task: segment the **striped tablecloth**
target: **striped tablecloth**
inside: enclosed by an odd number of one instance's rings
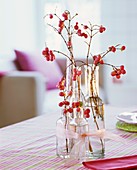
[[[55,126],[57,115],[51,114],[47,115],[43,115],[23,122],[19,123],[0,129],[0,170],[67,170],[65,169],[72,170],[86,170],[81,163],[79,163],[70,167],[64,167],[64,160],[56,156],[55,133]],[[125,139],[125,142],[118,142],[110,140],[106,140],[106,152],[105,157],[108,158],[113,157],[117,157],[129,155],[137,155],[137,133],[130,133],[118,130],[114,128],[115,129],[108,129],[112,132],[119,135]]]

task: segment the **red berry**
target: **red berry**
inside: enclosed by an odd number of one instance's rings
[[[64,21],[60,20],[59,21],[59,25],[57,25],[61,28],[64,27]]]
[[[122,70],[124,70],[124,65],[121,65],[120,68]]]
[[[84,38],[88,38],[88,35],[84,33],[83,32],[84,36],[83,34]]]
[[[65,105],[69,105],[70,103],[70,102],[65,100],[64,103]]]
[[[46,60],[49,61],[50,61],[50,56],[48,56],[50,55],[46,56]]]
[[[62,15],[64,18],[64,20],[68,20],[68,13],[65,11]]]
[[[100,64],[104,64],[104,60],[100,60],[99,62]]]
[[[86,114],[84,114],[86,118],[89,118],[90,116],[90,114],[88,113]]]
[[[76,76],[73,76],[72,79],[74,81],[76,81]]]
[[[76,107],[75,102],[72,103],[72,104],[73,109],[74,108]]]
[[[77,21],[74,27],[75,30],[78,30],[79,28],[78,23]]]
[[[87,29],[89,27],[86,25],[84,25],[84,29]]]
[[[81,108],[79,107],[75,110],[78,112],[80,112]]]
[[[53,14],[49,14],[49,18],[52,19],[53,18]]]
[[[126,74],[126,70],[121,70],[121,74]]]
[[[79,28],[78,25],[75,25],[74,28],[76,30],[80,29]]]
[[[42,55],[46,56],[44,55],[46,55],[46,51],[44,49],[42,52]]]
[[[116,71],[112,71],[111,74],[111,76],[116,76]]]
[[[88,113],[90,113],[90,109],[87,108],[86,111]]]
[[[68,41],[67,46],[69,47],[73,46],[72,45],[71,41]]]
[[[69,113],[73,113],[73,108],[69,107],[71,108],[68,109]]]
[[[93,56],[94,61],[97,57],[98,56]]]
[[[98,62],[101,58],[101,55],[99,55],[97,56]]]
[[[65,93],[64,92],[60,92],[59,95],[60,96],[65,96]]]
[[[66,108],[65,110],[64,108],[63,113],[66,114],[68,110]]]
[[[78,107],[80,106],[80,102],[79,101],[75,103],[75,106]]]
[[[61,107],[65,104],[62,102],[61,102],[59,103],[59,107]]]
[[[99,32],[102,33],[107,29],[105,27],[101,26],[100,25]]]
[[[82,36],[80,35],[82,34],[80,28],[77,32],[78,36]]]
[[[89,118],[90,116],[89,112],[90,114],[90,109],[86,108],[88,109],[84,110],[84,114],[86,118]]]
[[[116,75],[116,78],[119,79],[120,79],[120,75]]]
[[[121,47],[121,51],[123,51],[127,48],[124,46],[123,46]]]

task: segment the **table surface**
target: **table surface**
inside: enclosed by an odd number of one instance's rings
[[[70,167],[64,167],[64,160],[56,156],[55,131],[56,120],[60,115],[57,110],[57,113],[50,113],[40,116],[9,126],[0,129],[0,170],[67,170],[65,169],[72,170],[86,170],[86,168],[80,163]],[[122,142],[107,140],[106,145],[106,152],[105,157],[108,158],[113,157],[117,157],[129,155],[137,155],[137,133],[131,133],[119,130],[115,128],[116,121],[116,115],[121,112],[128,111],[132,111],[136,108],[118,108],[110,106],[105,106],[105,121],[107,130],[119,135],[124,138],[126,142]]]

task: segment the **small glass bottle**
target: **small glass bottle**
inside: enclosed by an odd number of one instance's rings
[[[78,138],[72,140],[72,145],[73,147],[75,146],[75,150],[74,149],[72,154],[74,154],[72,155],[75,159],[78,159],[82,161],[87,159],[87,158],[89,158],[89,155],[90,155],[92,149],[92,147],[91,148],[90,141],[89,141],[89,137],[86,137],[82,139],[84,140],[84,142],[82,146],[81,145],[77,145],[80,141],[81,140],[81,136],[89,132],[89,126],[87,121],[86,118],[84,117],[84,115],[83,115],[83,108],[80,108],[80,112],[77,112],[76,109],[74,109],[74,116],[70,122],[70,130],[71,130],[77,134],[78,134],[79,137]],[[75,145],[77,145],[76,147]],[[83,153],[84,152],[84,153]]]
[[[56,152],[57,156],[61,157],[62,158],[69,158],[70,152],[71,152],[72,144],[72,139],[69,138],[69,136],[67,136],[67,132],[69,129],[70,122],[71,120],[70,113],[64,113],[64,111],[62,111],[62,113],[61,117],[57,120],[56,125]]]

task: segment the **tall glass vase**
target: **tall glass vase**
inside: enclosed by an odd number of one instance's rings
[[[88,133],[89,131],[89,127],[88,122],[84,116],[84,108],[85,102],[81,88],[81,75],[79,75],[73,83],[73,93],[71,98],[71,102],[73,107],[73,111],[72,118],[70,122],[70,130],[77,134],[77,138],[73,138],[72,141],[72,146],[71,157],[75,158],[73,159],[78,159],[82,161],[82,160],[86,160],[89,155],[91,147],[90,145],[89,138],[88,136],[82,139],[82,135],[84,135]],[[81,68],[80,67],[76,67],[77,72],[81,72]]]
[[[90,109],[90,117],[88,121],[89,121],[89,126],[90,132],[96,134],[95,137],[90,137],[90,140],[92,147],[91,157],[96,158],[104,157],[105,149],[105,141],[102,137],[105,128],[104,115],[104,104],[99,96],[99,70],[98,66],[92,65],[86,65],[85,68],[85,82],[86,94],[86,98],[85,107]]]
[[[70,106],[66,105],[64,105],[64,109],[62,109],[62,113],[61,117],[57,120],[56,125],[56,150],[57,156],[61,157],[62,158],[68,158],[70,157],[70,153],[72,148],[72,139],[68,134],[70,130],[70,123],[73,113],[70,113],[68,110]],[[67,59],[66,78],[66,86],[65,91],[67,98],[63,100],[67,100],[69,103],[71,97],[70,92],[73,93],[73,80],[72,82],[73,74],[73,70],[74,66],[73,59],[72,56],[70,61],[67,57]],[[64,110],[66,110],[66,111],[64,114]]]

